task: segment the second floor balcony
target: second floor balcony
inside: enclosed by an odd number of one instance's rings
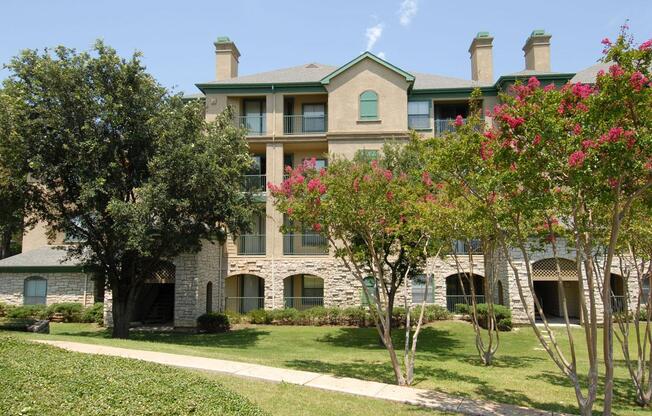
[[[326,238],[316,233],[307,232],[303,233],[283,234],[283,255],[328,255],[328,242]]]
[[[237,255],[266,255],[266,234],[243,234],[238,237],[237,242]]]
[[[327,132],[328,123],[326,114],[309,115],[305,114],[301,115],[283,115],[283,134],[288,135],[315,134]]]
[[[243,177],[244,182],[243,185],[245,190],[251,192],[266,192],[266,188],[267,184],[266,178],[267,178],[266,174],[248,174]]]
[[[239,116],[241,115],[234,116],[234,123],[237,127],[245,129],[248,136],[261,136],[267,134],[266,123],[266,114],[254,115],[249,115]]]

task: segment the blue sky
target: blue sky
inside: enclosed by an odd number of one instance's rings
[[[197,92],[193,84],[214,79],[214,39],[225,34],[236,42],[241,54],[239,71],[242,75],[312,62],[341,65],[368,48],[398,66],[407,70],[470,78],[469,44],[477,31],[489,31],[494,37],[494,75],[522,70],[524,66],[522,47],[531,30],[541,28],[552,34],[552,70],[573,72],[591,65],[600,57],[602,37],[616,37],[620,26],[627,20],[637,40],[642,41],[652,37],[652,0],[598,0],[485,1],[397,0],[258,1],[250,0],[213,1],[121,0],[105,1],[41,0],[4,0],[0,6],[0,62],[5,63],[23,48],[39,48],[61,44],[79,49],[88,49],[97,38],[102,38],[125,56],[139,49],[149,70],[164,85],[179,91]],[[8,76],[8,71],[0,69],[0,80]]]

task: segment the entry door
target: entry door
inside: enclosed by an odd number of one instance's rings
[[[259,288],[258,279],[256,276],[245,275],[243,278],[243,289],[242,291],[244,299],[243,300],[243,312],[245,313],[251,310],[258,309],[261,307],[259,297]]]

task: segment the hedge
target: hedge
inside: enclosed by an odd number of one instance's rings
[[[510,309],[502,305],[495,304],[493,305],[494,315],[497,323],[496,325],[498,330],[503,331],[510,331],[512,328],[511,313]],[[480,303],[476,305],[476,309],[478,320],[478,324],[482,327],[486,329],[488,325],[488,304],[484,303]],[[470,304],[455,304],[455,312],[459,314],[470,316],[472,313]]]
[[[45,319],[51,319],[55,314],[59,314],[63,317],[63,322],[71,322],[78,323],[83,322],[103,324],[103,303],[96,303],[86,308],[80,303],[65,302],[67,303],[55,303],[48,306],[42,305],[26,305],[16,306],[0,304],[0,317],[4,316],[9,319],[30,319],[34,320]]]
[[[228,331],[230,328],[230,323],[227,314],[211,312],[202,315],[197,318],[197,327],[200,332],[213,333],[219,333]]]
[[[227,312],[230,323],[235,324],[243,323],[285,325],[320,326],[324,325],[369,327],[375,325],[373,316],[366,307],[350,307],[346,308],[328,307],[314,307],[302,311],[292,308],[270,310],[258,309],[243,315],[232,312]],[[426,305],[424,312],[424,323],[434,322],[432,321],[449,319],[453,316],[443,307],[436,305]],[[393,315],[395,326],[404,326],[406,322],[406,313],[404,307],[395,307]],[[420,306],[416,306],[411,309],[411,325],[416,324],[420,311]]]

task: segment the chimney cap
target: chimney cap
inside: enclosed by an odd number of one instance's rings
[[[477,35],[473,39],[468,51],[469,53],[473,53],[474,49],[482,47],[492,47],[493,38],[488,31],[482,31],[477,33]]]
[[[544,29],[536,29],[532,31],[530,37],[542,36],[546,36],[547,35]]]
[[[481,32],[477,32],[476,38],[487,38],[491,37],[490,33],[487,31],[479,31]]]
[[[240,53],[237,47],[233,41],[227,36],[218,36],[216,41],[214,43],[215,48],[216,52],[221,51],[230,51],[234,56],[236,60],[240,57]]]

